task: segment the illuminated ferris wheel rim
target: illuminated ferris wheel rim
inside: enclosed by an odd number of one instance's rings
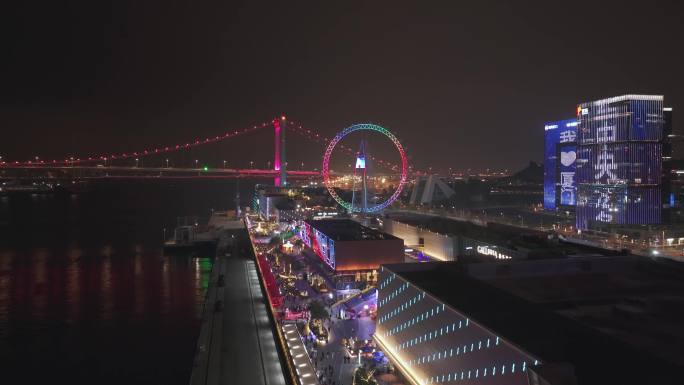
[[[326,149],[323,160],[323,180],[324,184],[331,195],[340,205],[353,212],[376,212],[385,208],[394,202],[399,196],[406,182],[408,171],[408,164],[405,152],[399,140],[388,130],[376,124],[364,123],[360,124],[355,124],[341,131],[331,140]],[[338,195],[330,184],[329,162],[336,145],[345,137],[349,134],[356,131],[372,131],[380,133],[392,141],[400,155],[401,159],[401,175],[399,185],[393,194],[385,202],[369,207],[366,209],[355,207],[350,203],[345,201]]]

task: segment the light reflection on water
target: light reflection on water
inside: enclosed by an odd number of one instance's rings
[[[8,235],[0,237],[0,371],[3,377],[21,379],[22,383],[119,384],[187,384],[191,368],[212,263],[210,258],[164,257],[161,251],[161,227],[172,228],[176,215],[167,211],[172,202],[162,202],[151,208],[136,206],[136,200],[92,193],[85,195],[50,196],[0,197],[0,234]],[[153,194],[166,197],[173,202],[173,194]]]

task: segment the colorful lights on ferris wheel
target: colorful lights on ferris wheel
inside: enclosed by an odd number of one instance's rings
[[[331,140],[326,149],[323,160],[323,182],[331,196],[342,206],[350,212],[375,212],[380,211],[392,204],[398,198],[406,183],[408,172],[408,161],[403,147],[397,138],[388,130],[378,125],[372,124],[355,124],[341,131]],[[398,187],[390,197],[386,201],[376,205],[365,208],[361,207],[356,207],[342,199],[337,193],[330,182],[330,158],[338,143],[345,137],[351,133],[358,131],[370,131],[379,133],[385,136],[393,142],[401,158],[401,175]]]

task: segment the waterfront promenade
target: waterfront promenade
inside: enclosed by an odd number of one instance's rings
[[[243,255],[234,255],[217,257],[211,280],[191,381],[191,385],[259,384],[268,385],[277,385],[286,384],[275,343],[273,332],[260,286],[254,261]],[[215,305],[217,300],[222,301],[222,310],[216,312]],[[224,286],[218,286],[220,274],[224,275]]]

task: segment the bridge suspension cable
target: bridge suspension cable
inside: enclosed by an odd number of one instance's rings
[[[132,159],[186,150],[207,144],[220,142],[228,139],[262,129],[272,127],[273,121],[268,121],[238,130],[228,131],[220,135],[209,137],[203,139],[197,138],[193,141],[171,145],[152,147],[137,151],[129,151],[117,153],[104,154],[78,157],[74,156],[70,156],[62,160],[45,160],[37,157],[35,160],[21,161],[5,161],[0,158],[0,166],[7,165],[22,167],[41,166],[53,165],[57,166],[64,165],[83,165],[95,162],[103,162],[125,159]],[[293,121],[289,122],[288,130],[298,134],[325,147],[331,139],[315,131],[305,127],[300,123]],[[400,165],[371,156],[370,158],[377,164],[385,169],[398,172],[400,169]],[[352,156],[356,156],[356,151],[352,148],[342,144],[338,144],[338,148]]]
[[[296,121],[290,121],[289,131],[292,131],[325,147],[329,144],[331,138],[326,137],[321,135],[315,131],[304,127]],[[386,169],[397,172],[401,170],[400,165],[377,158],[374,155],[369,158],[379,165]],[[342,144],[338,144],[337,147],[352,156],[356,156],[356,151],[350,147]]]
[[[138,151],[134,151],[77,157],[70,156],[63,160],[46,160],[40,159],[24,161],[1,161],[0,165],[10,164],[16,166],[21,166],[44,165],[50,164],[59,165],[79,165],[88,163],[112,160],[129,159],[162,154],[185,150],[202,145],[219,142],[234,137],[258,130],[265,127],[271,127],[272,123],[269,121],[238,130],[228,131],[222,134],[211,137],[207,137],[203,139],[197,138],[194,141],[145,149]]]

